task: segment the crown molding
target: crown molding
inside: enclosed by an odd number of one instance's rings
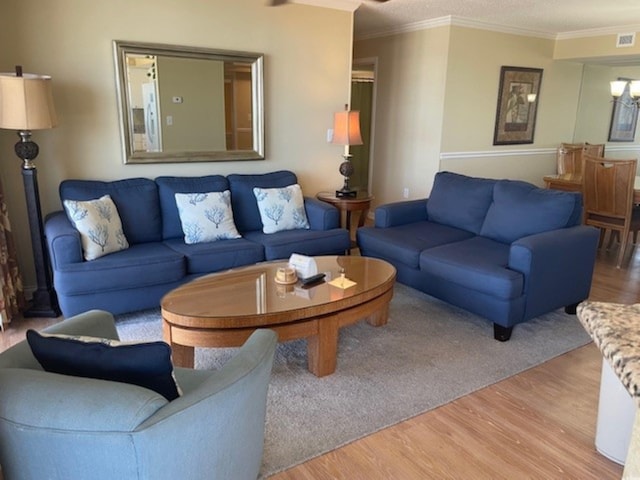
[[[546,32],[523,28],[514,27],[471,19],[463,17],[451,16],[451,25],[477,29],[493,31],[497,32],[531,37],[535,37],[547,39],[555,39],[557,35],[552,33]]]
[[[356,40],[363,40],[410,32],[451,25],[451,16],[445,16],[432,19],[415,22],[410,23],[376,31],[356,36]]]
[[[568,32],[564,32],[557,34],[556,39],[560,40],[567,39],[591,37],[609,35],[616,35],[622,33],[632,33],[640,31],[640,25],[628,25],[622,26],[601,28],[585,30],[581,30]]]
[[[555,39],[556,35],[550,33],[527,29],[512,27],[455,16],[445,16],[432,19],[410,23],[357,36],[355,40],[362,40],[422,30],[444,26],[456,26],[479,29],[511,34],[549,39]]]
[[[590,37],[608,35],[616,35],[620,33],[627,33],[640,32],[640,25],[630,25],[564,32],[558,34],[530,29],[514,27],[487,22],[456,16],[445,16],[432,19],[415,22],[370,32],[360,35],[356,35],[356,40],[363,40],[422,30],[444,26],[458,26],[468,28],[472,28],[510,34],[554,40]]]

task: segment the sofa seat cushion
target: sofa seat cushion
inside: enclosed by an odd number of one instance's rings
[[[121,220],[124,233],[130,244],[161,241],[162,231],[162,221],[157,186],[152,180],[144,178],[132,178],[110,182],[89,180],[65,180],[60,183],[59,192],[61,201],[68,200],[84,201],[96,199],[108,194],[116,206]]]
[[[523,295],[524,279],[522,274],[507,268],[510,246],[484,237],[475,237],[461,241],[424,250],[420,255],[420,269],[434,276],[470,289],[503,299],[510,299],[517,298]]]
[[[294,253],[312,256],[317,255],[343,254],[350,246],[349,234],[346,229],[339,228],[328,230],[291,230],[278,232],[271,234],[264,234],[261,230],[244,233],[245,238],[264,245],[265,260],[287,259]]]
[[[170,239],[163,242],[171,249],[185,257],[187,274],[201,274],[219,271],[264,261],[264,250],[262,245],[242,238],[192,244],[186,244],[182,239]]]
[[[90,262],[84,262],[61,265],[55,273],[55,280],[56,290],[65,295],[76,295],[91,294],[102,291],[122,290],[162,284],[180,280],[186,273],[184,256],[159,242],[132,245],[128,249],[101,257]]]
[[[177,238],[182,238],[184,234],[183,232],[175,197],[175,193],[197,193],[220,192],[230,189],[227,179],[221,175],[207,175],[209,176],[191,177],[167,176],[157,177],[154,182],[157,184],[162,216],[162,239]]]
[[[494,199],[488,211],[480,235],[505,243],[511,243],[523,237],[535,234],[558,229],[573,225],[575,221],[576,204],[580,204],[580,194],[573,192],[566,192],[550,189],[542,189],[526,182],[509,180],[501,180],[496,183],[494,190]]]
[[[435,175],[434,184],[427,203],[428,219],[438,223],[470,231],[476,234],[480,233],[487,211],[493,199],[493,191],[496,180],[470,177],[449,172],[440,172]]]
[[[429,221],[421,221],[389,228],[361,227],[357,232],[358,245],[365,254],[376,256],[399,262],[412,268],[419,268],[420,255],[423,250],[473,237],[474,235],[467,231]]]

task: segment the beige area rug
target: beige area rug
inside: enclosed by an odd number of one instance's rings
[[[375,328],[362,322],[340,330],[337,372],[319,379],[306,370],[306,341],[292,341],[278,345],[268,397],[265,449],[261,474],[263,478],[487,386],[590,342],[589,337],[576,318],[559,310],[515,327],[510,341],[503,343],[493,340],[493,328],[490,322],[398,283],[390,308],[390,319],[386,326]],[[118,316],[118,330],[122,338],[128,340],[162,339],[159,310]],[[196,349],[196,368],[218,368],[232,356],[235,349]]]

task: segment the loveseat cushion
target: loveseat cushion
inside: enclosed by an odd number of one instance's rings
[[[484,237],[477,236],[465,240],[436,247],[422,251],[420,255],[420,269],[436,277],[485,294],[503,299],[511,299],[521,297],[524,292],[524,278],[522,274],[507,268],[510,246]]]
[[[260,244],[241,238],[236,239],[229,239],[212,242],[208,242],[186,245],[182,239],[170,239],[163,242],[170,248],[185,257],[187,274],[198,274],[209,273],[265,261],[264,248]]]
[[[157,184],[162,218],[162,239],[177,238],[183,238],[184,236],[175,198],[175,193],[197,193],[220,192],[230,189],[227,179],[221,175],[209,175],[211,176],[190,177],[168,176],[163,176],[155,178],[155,183]]]
[[[231,174],[227,176],[231,192],[232,206],[236,226],[241,234],[251,231],[262,230],[263,227],[257,201],[253,191],[253,187],[268,188],[281,188],[298,183],[296,175],[292,172],[283,170],[264,174]]]
[[[124,233],[130,244],[161,241],[162,223],[157,185],[151,180],[140,177],[109,182],[89,180],[65,180],[61,182],[59,189],[60,200],[78,200],[83,201],[96,199],[108,194],[115,204],[121,220]]]
[[[247,239],[263,245],[266,260],[287,259],[294,253],[311,256],[320,255],[343,254],[350,246],[349,234],[346,229],[337,228],[329,230],[291,230],[278,232],[271,234],[265,234],[261,231],[245,232],[244,237]]]
[[[79,295],[157,285],[178,281],[186,275],[185,259],[182,255],[159,242],[148,243],[132,245],[126,250],[101,257],[93,261],[59,265],[54,277],[56,291],[64,295]]]
[[[479,234],[483,224],[485,216],[493,198],[493,190],[496,180],[470,177],[449,172],[438,172],[435,177],[434,184],[427,203],[427,210],[429,220]]]
[[[402,263],[412,268],[419,268],[420,253],[424,250],[438,246],[470,238],[474,235],[468,231],[429,221],[419,221],[413,223],[395,226],[391,228],[362,227],[357,230],[357,241],[362,253],[368,255],[385,258]]]
[[[527,182],[510,180],[499,180],[494,187],[493,202],[489,208],[480,235],[509,244],[523,237],[572,225],[576,203],[580,201],[580,195],[572,192],[566,192],[550,189],[539,188]]]

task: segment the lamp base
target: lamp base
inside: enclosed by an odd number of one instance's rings
[[[342,188],[344,189],[334,191],[337,198],[355,198],[357,195],[357,191],[355,190],[346,189]]]
[[[56,318],[61,315],[57,300],[57,297],[53,289],[46,289],[44,290],[36,290],[33,294],[32,298],[27,307],[22,313],[24,318],[38,318],[42,317],[49,318]]]

